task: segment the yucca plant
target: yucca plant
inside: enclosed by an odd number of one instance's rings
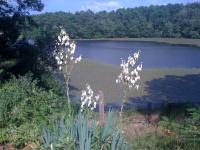
[[[42,134],[41,140],[42,142],[42,149],[46,149],[59,150],[64,149],[71,150],[75,149],[84,150],[88,150],[92,149],[96,150],[103,149],[114,150],[118,149],[119,150],[123,150],[128,149],[127,143],[125,141],[120,131],[120,130],[115,127],[116,123],[116,117],[114,113],[115,112],[110,112],[106,115],[105,120],[105,122],[103,126],[98,125],[96,120],[89,118],[87,114],[81,114],[81,113],[74,118],[69,119],[67,120],[63,119],[63,118],[58,120],[53,126],[52,129],[43,129]]]

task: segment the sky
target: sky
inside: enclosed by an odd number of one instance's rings
[[[108,11],[115,10],[119,8],[131,8],[139,6],[159,5],[165,5],[169,3],[173,3],[171,4],[178,3],[184,3],[184,4],[196,1],[199,1],[197,0],[42,0],[42,1],[45,5],[44,10],[40,13],[49,12],[54,12],[58,11],[71,12],[73,13],[77,11],[86,10],[90,9],[91,10],[95,12],[96,12],[104,10]]]

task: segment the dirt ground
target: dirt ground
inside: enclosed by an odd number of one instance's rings
[[[149,116],[141,114],[136,113],[124,119],[123,124],[123,130],[126,137],[130,140],[132,140],[134,138],[138,138],[143,136],[147,134],[154,133],[160,133],[161,131],[158,125],[159,119],[160,117],[158,113],[153,114]]]
[[[19,149],[14,148],[11,144],[3,145],[0,144],[0,150],[17,150]],[[36,146],[34,143],[28,143],[27,146],[19,150],[33,150],[37,147]]]

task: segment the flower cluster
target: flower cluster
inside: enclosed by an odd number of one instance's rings
[[[131,88],[135,87],[138,91],[139,87],[138,81],[140,80],[140,76],[139,73],[142,69],[142,63],[140,63],[140,64],[136,66],[136,61],[137,63],[140,53],[140,51],[133,53],[133,56],[129,56],[127,61],[122,60],[121,65],[120,65],[122,69],[122,71],[118,77],[116,81],[117,84],[120,84],[130,89]]]
[[[60,34],[58,36],[55,47],[54,56],[57,62],[57,64],[59,68],[59,70],[64,70],[62,69],[67,67],[66,66],[68,67],[72,65],[81,61],[81,55],[77,58],[74,57],[74,53],[75,53],[76,46],[75,42],[70,40],[69,36],[68,36],[63,28],[61,28]]]
[[[90,108],[92,111],[95,107],[96,109],[97,102],[98,102],[100,97],[99,95],[95,96],[94,97],[94,93],[90,86],[91,85],[86,84],[86,89],[84,90],[82,90],[81,103],[81,113],[84,109],[84,106]]]

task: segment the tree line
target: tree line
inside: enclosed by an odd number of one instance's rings
[[[45,36],[49,38],[53,37],[57,31],[58,26],[63,26],[67,31],[71,38],[83,38],[87,39],[96,38],[128,38],[151,37],[159,37],[182,38],[200,38],[200,3],[191,3],[186,5],[180,4],[171,4],[160,6],[155,6],[131,8],[124,9],[124,8],[109,12],[103,11],[95,13],[90,10],[86,11],[82,11],[74,13],[67,12],[63,12],[47,13],[33,16],[34,20],[38,25],[38,27],[33,29],[33,30],[27,34],[32,37],[41,36]]]

